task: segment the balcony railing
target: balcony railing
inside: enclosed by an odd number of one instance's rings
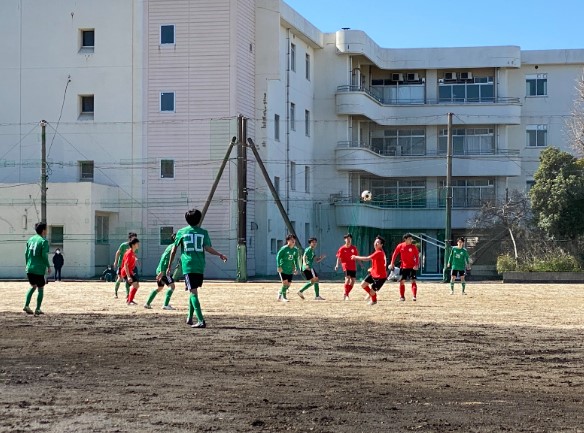
[[[390,157],[397,156],[401,157],[405,156],[440,157],[446,157],[445,153],[438,150],[428,151],[426,150],[424,153],[410,152],[401,148],[379,148],[376,144],[375,146],[368,142],[358,141],[340,141],[336,144],[338,148],[357,148],[369,150],[381,156],[386,156]],[[495,149],[491,151],[478,151],[466,148],[461,152],[457,152],[452,155],[455,156],[474,156],[489,155],[512,156],[519,156],[519,150],[499,149]]]
[[[340,203],[345,204],[364,205],[387,209],[410,209],[427,210],[444,209],[446,205],[445,201],[442,197],[438,199],[422,197],[413,198],[409,196],[402,197],[393,195],[379,196],[373,195],[373,200],[364,203],[358,196],[343,196],[336,194],[330,195],[330,203],[335,204]],[[453,209],[461,210],[478,209],[485,203],[494,201],[492,197],[488,197],[483,199],[472,198],[453,200]]]

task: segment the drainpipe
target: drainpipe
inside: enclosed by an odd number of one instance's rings
[[[286,164],[286,213],[289,213],[290,209],[290,201],[289,197],[290,193],[290,178],[291,174],[290,169],[290,79],[291,57],[290,27],[287,30],[287,58],[286,81],[286,156],[285,160]]]

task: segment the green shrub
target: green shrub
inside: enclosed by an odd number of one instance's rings
[[[555,254],[556,255],[548,254],[544,257],[536,258],[530,263],[525,264],[522,270],[530,272],[573,272],[581,270],[577,258],[571,255],[563,253]]]
[[[505,254],[498,256],[496,266],[497,271],[500,275],[504,272],[515,271],[516,269],[516,261],[510,254]]]

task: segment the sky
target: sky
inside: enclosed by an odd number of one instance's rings
[[[451,47],[509,45],[518,45],[523,50],[563,49],[584,49],[584,0],[424,0],[410,1],[372,0],[283,0],[324,33],[336,31],[344,27],[365,31],[380,47],[388,48]]]

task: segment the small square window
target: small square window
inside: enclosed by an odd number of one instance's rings
[[[164,226],[160,227],[160,245],[169,245],[173,243],[172,238],[172,236],[174,232],[174,230],[172,226]]]
[[[547,125],[528,125],[526,130],[527,134],[527,147],[547,147]]]
[[[94,179],[94,161],[79,161],[80,178],[79,176],[80,181],[93,181]]]
[[[162,25],[160,29],[160,41],[161,45],[170,44],[175,44],[175,26],[173,25]]]
[[[161,178],[174,178],[174,160],[161,160]]]
[[[95,222],[95,228],[96,244],[109,244],[109,216],[105,215],[96,215]]]
[[[93,115],[94,113],[94,95],[85,95],[80,97],[81,101],[81,114],[88,114]]]
[[[531,74],[526,76],[526,96],[547,96],[547,74]]]
[[[271,238],[270,243],[270,251],[272,255],[277,254],[278,250],[277,244],[277,240],[275,238]]]
[[[175,110],[175,93],[173,92],[165,92],[160,94],[160,111],[165,112],[174,112]]]
[[[63,245],[64,235],[64,227],[62,226],[50,226],[49,228],[50,242],[49,240],[51,246],[57,245],[61,246]]]
[[[296,71],[296,46],[295,44],[291,44],[290,47],[290,70],[295,71]]]
[[[311,63],[310,58],[310,54],[306,54],[305,59],[305,76],[306,80],[310,81],[311,74],[310,73],[310,67]]]
[[[93,29],[83,29],[85,30],[81,30],[81,48],[94,48],[95,44],[95,30]]]

